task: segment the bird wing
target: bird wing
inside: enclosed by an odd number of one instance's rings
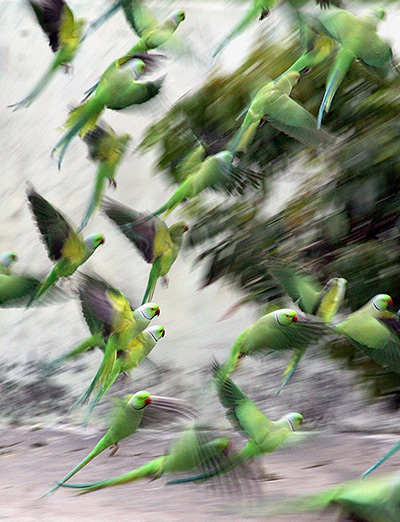
[[[393,57],[392,51],[390,45],[379,37],[379,35],[375,34],[369,34],[365,36],[366,43],[362,50],[356,55],[362,62],[368,66],[380,69],[387,64],[392,61]]]
[[[42,29],[49,38],[49,44],[55,53],[58,49],[60,44],[59,37],[59,33],[62,21],[64,10],[67,6],[65,0],[43,0],[40,2],[33,0],[28,0]]]
[[[83,139],[88,146],[90,157],[94,160],[104,161],[108,160],[110,148],[115,147],[115,140],[116,136],[114,130],[107,124],[103,121],[99,121],[101,122],[92,130],[86,133]]]
[[[186,155],[183,158],[178,164],[176,168],[178,180],[181,181],[189,176],[195,172],[200,168],[205,156],[205,149],[201,143]]]
[[[322,13],[317,17],[312,16],[307,18],[316,29],[320,32],[322,32],[331,38],[342,44],[351,32],[355,24],[359,24],[360,21],[352,14],[347,11],[335,8],[331,8],[328,12]]]
[[[82,241],[59,211],[54,208],[50,203],[36,192],[32,186],[28,186],[27,194],[30,205],[40,232],[41,233],[49,254],[49,258],[53,261],[59,260],[64,254],[64,248],[74,256],[78,252],[83,257],[85,253],[85,248]]]
[[[75,21],[74,16],[70,8],[65,4],[61,20],[61,23],[59,31],[59,43],[61,47],[69,44],[74,37],[76,38],[75,34]]]
[[[42,283],[40,280],[34,277],[26,275],[19,275],[15,274],[9,275],[0,274],[0,308],[11,308],[15,307],[26,306],[38,290]],[[58,288],[54,287],[43,299],[35,303],[40,306],[43,305],[47,305],[66,297],[66,295]]]
[[[158,21],[157,20],[152,13],[144,4],[143,0],[132,0],[129,2],[124,2],[123,7],[127,21],[131,26],[134,31],[140,38],[144,37],[158,25]]]

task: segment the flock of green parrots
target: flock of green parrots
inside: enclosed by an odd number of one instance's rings
[[[320,128],[323,114],[329,110],[335,93],[355,59],[384,77],[396,70],[391,48],[377,33],[378,22],[386,15],[382,7],[360,17],[330,5],[329,0],[317,0],[321,8],[309,13],[301,10],[307,0],[289,0],[297,16],[305,53],[276,80],[268,81],[255,95],[246,110],[243,122],[226,149],[208,157],[202,143],[186,152],[178,168],[183,181],[165,204],[150,214],[141,213],[104,196],[106,181],[116,187],[115,173],[130,140],[130,134],[119,135],[100,118],[105,109],[122,110],[135,104],[142,104],[156,96],[162,87],[163,78],[145,82],[139,80],[143,74],[156,68],[161,56],[150,52],[163,44],[174,44],[176,30],[185,18],[184,10],[176,10],[160,24],[142,0],[114,0],[109,10],[85,29],[86,21],[76,18],[64,0],[28,0],[55,54],[49,69],[26,98],[11,108],[28,107],[40,94],[57,69],[69,66],[85,38],[119,9],[123,10],[127,21],[140,39],[125,55],[114,60],[85,95],[83,102],[71,111],[64,127],[66,132],[52,150],[59,155],[59,167],[70,142],[78,134],[88,144],[90,156],[99,165],[92,197],[79,228],[75,229],[62,214],[30,185],[26,188],[29,205],[54,267],[44,281],[14,272],[12,265],[18,258],[12,251],[0,253],[0,306],[39,306],[64,297],[65,292],[55,284],[61,278],[70,277],[106,241],[102,234],[81,235],[94,212],[100,208],[152,266],[141,306],[134,310],[125,295],[97,275],[79,273],[76,292],[91,336],[53,363],[59,365],[97,346],[105,353],[96,375],[78,402],[91,401],[87,421],[96,404],[108,391],[120,373],[133,370],[165,334],[164,326],[149,324],[161,311],[152,300],[158,278],[165,279],[179,253],[184,233],[189,229],[185,222],[178,222],[169,227],[158,215],[167,215],[184,200],[194,198],[205,189],[216,188],[238,194],[259,188],[260,176],[235,165],[238,152],[245,153],[263,119],[307,146],[317,147],[327,145],[332,136]],[[121,484],[147,477],[158,478],[167,473],[201,469],[198,474],[168,482],[203,481],[221,475],[259,456],[273,451],[281,445],[310,435],[296,431],[304,419],[300,413],[290,412],[277,421],[270,421],[229,377],[244,356],[263,355],[276,350],[293,350],[280,390],[286,385],[307,347],[327,335],[342,335],[381,365],[400,374],[400,319],[388,310],[394,303],[388,294],[373,296],[366,305],[337,324],[331,324],[344,297],[347,280],[334,277],[322,289],[316,277],[290,262],[275,257],[266,261],[265,269],[306,315],[298,315],[294,309],[274,309],[249,326],[235,341],[226,362],[220,365],[214,360],[212,369],[213,381],[219,398],[233,427],[243,433],[249,442],[239,451],[233,453],[228,436],[211,440],[193,424],[184,429],[166,454],[124,475],[97,483],[71,484],[66,482],[94,458],[110,446],[112,455],[118,448],[118,442],[134,433],[149,410],[159,410],[168,416],[192,418],[193,413],[181,400],[157,396],[141,391],[116,401],[114,419],[109,430],[85,459],[54,486],[49,493],[61,486],[76,488],[84,492]],[[320,508],[332,503],[340,504],[350,513],[369,521],[400,521],[400,478],[387,477],[347,483],[294,504],[291,509]],[[289,96],[300,78],[333,53],[337,54],[327,80],[326,90],[317,119]],[[218,47],[214,56],[220,53],[232,39],[258,18],[262,21],[280,0],[253,0],[244,16]],[[363,475],[369,474],[400,447],[400,443]]]

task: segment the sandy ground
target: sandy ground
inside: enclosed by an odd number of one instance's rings
[[[282,449],[260,460],[254,470],[257,479],[244,476],[232,481],[225,476],[222,483],[173,485],[165,487],[166,477],[150,482],[146,480],[102,490],[86,495],[78,495],[64,488],[45,498],[39,498],[50,487],[87,455],[102,434],[89,429],[84,435],[73,427],[41,429],[23,427],[1,429],[0,462],[0,519],[27,522],[39,520],[64,522],[89,520],[104,521],[113,520],[143,522],[166,521],[171,522],[229,520],[243,520],[247,509],[258,496],[271,501],[288,495],[309,493],[358,476],[399,438],[395,435],[365,435],[352,433],[318,436],[300,446]],[[128,471],[152,458],[163,454],[171,434],[143,430],[120,444],[120,450],[111,458],[104,452],[74,477],[76,483],[110,478]],[[327,522],[333,520],[332,513],[308,513],[300,515],[273,516],[267,519],[276,522]],[[385,473],[394,471],[400,465],[400,452],[381,468]]]

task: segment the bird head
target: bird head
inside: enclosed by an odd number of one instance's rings
[[[287,326],[293,323],[298,321],[297,312],[291,309],[280,309],[276,311],[275,312],[275,318],[278,324],[282,326]]]
[[[103,234],[89,234],[85,239],[85,243],[88,247],[89,249],[94,250],[105,242],[105,238]]]
[[[171,14],[169,18],[173,20],[177,26],[185,19],[185,11],[183,10],[176,10]]]
[[[186,224],[185,222],[178,222],[169,227],[169,231],[171,238],[173,241],[178,238],[182,237],[182,236],[189,228]]]
[[[285,76],[285,78],[287,78],[292,86],[293,87],[298,83],[300,82],[301,78],[301,74],[297,71],[289,71]]]
[[[300,413],[294,412],[290,412],[282,417],[282,419],[286,420],[289,424],[292,431],[296,431],[297,428],[301,425],[303,421],[303,417]]]
[[[161,338],[165,336],[165,328],[162,326],[158,325],[154,325],[145,330],[145,332],[149,333],[155,342],[158,342]]]
[[[136,410],[139,410],[144,408],[149,404],[151,404],[151,397],[149,392],[145,391],[139,391],[132,396],[128,403],[128,404]]]
[[[139,307],[139,310],[141,314],[144,318],[148,320],[152,320],[155,316],[159,316],[160,314],[160,309],[158,305],[154,303],[145,303]]]
[[[374,16],[380,20],[384,20],[386,17],[386,9],[382,7],[375,7],[372,12]]]
[[[117,137],[117,139],[119,144],[123,146],[125,146],[132,138],[132,136],[128,133],[124,133]]]
[[[7,251],[0,254],[0,262],[1,262],[7,266],[9,266],[18,260],[17,254],[15,252],[11,251]]]
[[[383,311],[387,309],[389,305],[390,306],[393,306],[393,301],[391,297],[389,295],[385,294],[379,294],[375,296],[374,296],[371,301],[375,309],[379,311]]]
[[[224,150],[220,152],[216,154],[215,153],[215,158],[217,158],[220,162],[225,164],[228,163],[232,163],[233,158],[233,154],[230,151]]]
[[[137,58],[132,58],[128,63],[134,74],[136,81],[143,74],[146,68],[146,66],[145,62],[141,59]]]

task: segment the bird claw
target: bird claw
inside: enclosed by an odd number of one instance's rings
[[[110,448],[109,452],[109,456],[111,457],[118,451],[119,447],[118,443],[113,444]]]
[[[270,10],[268,9],[266,9],[262,11],[260,16],[259,19],[261,21],[265,19],[265,18],[269,16],[270,12]]]
[[[109,186],[113,187],[113,189],[116,189],[117,188],[117,184],[115,180],[112,178],[108,178],[108,182]]]
[[[162,277],[162,284],[165,289],[168,288],[169,282],[169,281],[168,277],[164,276],[166,277]]]
[[[64,73],[67,74],[72,74],[74,73],[74,69],[73,64],[65,64],[64,67]]]

